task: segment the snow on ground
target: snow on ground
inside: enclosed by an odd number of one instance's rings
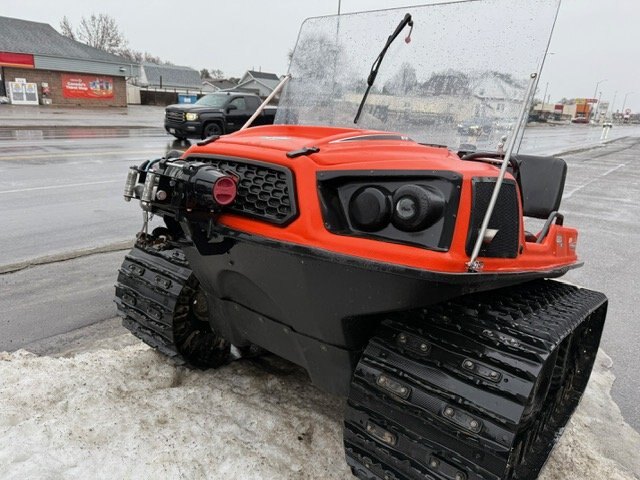
[[[142,344],[109,347],[58,358],[34,355],[25,351],[0,354],[0,479],[214,479],[352,479],[344,461],[341,434],[342,400],[323,393],[311,386],[303,371],[283,361],[270,357],[256,362],[240,361],[216,371],[192,371],[177,367]],[[601,352],[585,398],[561,439],[541,477],[546,480],[631,479],[640,472],[640,435],[626,425],[609,394],[614,378],[610,370],[610,359]]]

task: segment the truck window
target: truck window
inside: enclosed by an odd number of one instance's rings
[[[259,107],[260,103],[260,102],[257,97],[245,97],[246,103],[247,106],[249,110],[254,111]]]
[[[248,108],[246,108],[245,98],[243,97],[236,97],[229,102],[229,105],[234,105],[237,107],[238,111],[244,111]]]

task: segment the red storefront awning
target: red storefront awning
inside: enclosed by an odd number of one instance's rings
[[[24,68],[34,68],[34,59],[33,55],[29,54],[15,53],[4,52],[0,52],[0,66],[10,66]]]

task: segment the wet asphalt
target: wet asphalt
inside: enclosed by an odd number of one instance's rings
[[[108,245],[132,239],[141,226],[141,212],[136,203],[125,203],[121,197],[127,166],[161,156],[169,149],[182,149],[188,146],[175,141],[158,128],[88,128],[0,129],[0,267],[58,254]],[[565,279],[605,292],[611,299],[610,311],[603,339],[603,347],[614,360],[614,371],[618,378],[612,392],[628,422],[640,431],[640,408],[636,400],[640,382],[640,348],[640,326],[636,312],[640,295],[636,278],[640,263],[637,252],[640,236],[640,127],[617,127],[611,137],[636,136],[566,157],[569,170],[562,209],[567,224],[580,229],[578,250],[586,266],[567,275]],[[0,275],[0,350],[15,350],[40,340],[114,317],[113,286],[125,250],[32,267]],[[572,125],[561,127],[538,127],[527,130],[522,150],[529,153],[551,154],[566,150],[578,150],[597,145],[601,131],[593,127]]]

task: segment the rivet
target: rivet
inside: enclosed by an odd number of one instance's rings
[[[466,476],[465,474],[461,472],[457,472],[455,476],[455,480],[466,480]]]
[[[420,345],[420,349],[424,352],[426,352],[428,350],[429,346],[427,344],[423,343]]]
[[[449,407],[446,407],[444,411],[444,415],[449,416],[453,416],[454,412],[453,408]]]
[[[407,339],[405,335],[404,334],[400,334],[398,337],[398,341],[403,344],[406,343]]]
[[[407,388],[405,387],[401,387],[399,391],[401,392],[399,393],[405,394],[407,392]]]
[[[431,468],[437,468],[439,466],[439,462],[435,459],[432,459],[429,464]]]
[[[491,371],[490,374],[489,374],[491,378],[497,378],[499,374],[495,371]]]
[[[465,360],[463,364],[464,367],[468,369],[473,368],[474,365],[472,361],[468,360]]]
[[[387,383],[387,378],[384,376],[380,376],[378,380],[378,383],[381,385],[383,385]]]
[[[372,425],[368,424],[366,428],[368,432],[369,431],[372,431],[373,429]]]
[[[470,423],[471,428],[473,429],[477,429],[479,426],[479,422],[475,420],[472,420]]]

